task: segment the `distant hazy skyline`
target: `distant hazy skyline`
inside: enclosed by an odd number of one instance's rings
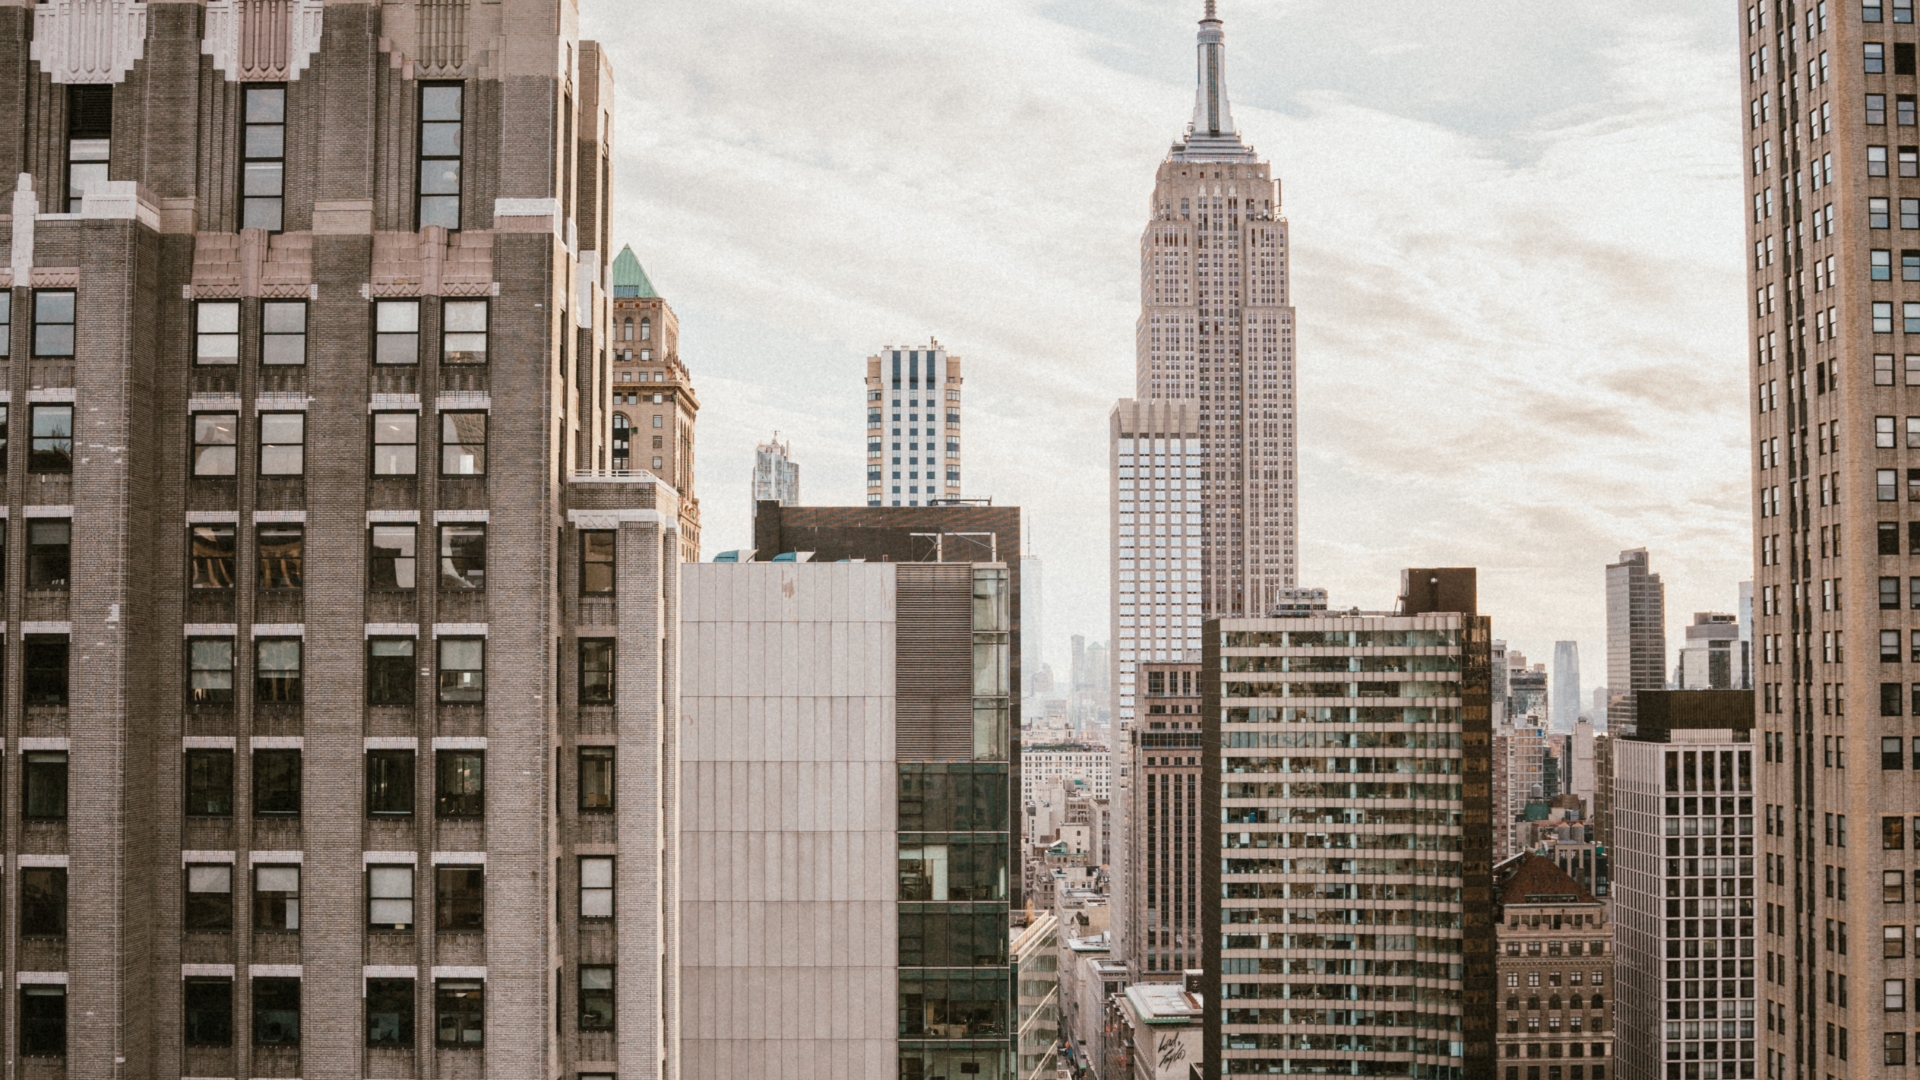
[[[1544,663],[1559,638],[1604,657],[1604,568],[1622,549],[1645,546],[1667,584],[1670,641],[1698,610],[1737,611],[1737,583],[1751,575],[1735,6],[1727,0],[1632,0],[1591,8],[1513,0],[1379,0],[1359,18],[1347,0],[1222,0],[1236,122],[1282,180],[1299,317],[1302,584],[1328,587],[1335,606],[1386,607],[1404,565],[1475,565],[1497,635]],[[808,503],[861,504],[865,485],[858,387],[874,348],[937,338],[967,363],[967,494],[1028,508],[1036,551],[1047,560],[1047,658],[1062,671],[1071,634],[1107,637],[1105,419],[1113,400],[1132,394],[1139,240],[1156,166],[1191,114],[1196,0],[909,0],[884,6],[850,0],[581,0],[583,32],[609,46],[618,85],[615,246],[629,242],[683,321],[682,349],[699,393],[698,476],[706,553],[749,544],[747,498],[755,444],[777,429],[792,442]]]

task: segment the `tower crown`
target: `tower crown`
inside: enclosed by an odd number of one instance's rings
[[[1226,83],[1226,63],[1223,22],[1218,16],[1216,0],[1207,0],[1197,39],[1197,83],[1195,108],[1183,142],[1175,147],[1173,159],[1187,161],[1254,161],[1254,152],[1241,142],[1233,121]]]

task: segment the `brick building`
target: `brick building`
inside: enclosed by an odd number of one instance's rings
[[[684,561],[699,562],[700,510],[694,491],[694,431],[699,405],[688,370],[679,355],[679,323],[673,309],[657,292],[629,245],[612,263],[612,294],[609,332],[611,339],[611,459],[615,470],[648,471],[673,487],[680,497],[679,531]]]
[[[680,510],[673,486],[613,472],[605,354],[611,71],[565,0],[211,1],[8,0],[0,15],[0,188],[0,365],[8,409],[24,410],[5,454],[4,698],[7,780],[35,793],[4,802],[0,842],[22,885],[5,893],[6,1060],[14,1076],[664,1076],[675,1072],[674,916],[674,589]]]
[[[1133,870],[1123,885],[1134,921],[1133,975],[1142,980],[1170,979],[1201,965],[1199,868],[1201,712],[1200,667],[1199,663],[1141,663],[1144,715],[1124,734],[1128,755],[1124,766],[1132,795],[1128,805],[1130,820],[1124,834],[1132,848],[1128,861]]]
[[[1597,899],[1549,858],[1523,852],[1495,866],[1499,991],[1504,1007],[1497,1038],[1500,1075],[1506,1080],[1606,1080],[1613,1053],[1612,1001],[1618,990],[1612,977],[1611,927],[1606,902]]]

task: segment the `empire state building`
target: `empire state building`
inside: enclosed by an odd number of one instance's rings
[[[1240,139],[1227,95],[1224,31],[1213,0],[1208,0],[1198,36],[1197,91],[1193,118],[1158,170],[1149,222],[1141,241],[1141,313],[1137,327],[1137,397],[1196,403],[1204,465],[1199,471],[1204,573],[1201,605],[1207,617],[1260,616],[1270,612],[1283,591],[1297,588],[1294,312],[1289,302],[1287,228],[1271,167]]]

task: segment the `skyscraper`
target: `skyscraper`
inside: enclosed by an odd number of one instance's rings
[[[1333,1074],[1485,1080],[1493,1076],[1496,1013],[1491,838],[1489,617],[1478,614],[1473,569],[1407,570],[1398,611],[1207,621],[1202,675],[1201,888],[1206,1021],[1205,1076]],[[1344,747],[1347,759],[1320,757],[1306,747]]]
[[[1635,691],[1664,689],[1667,679],[1664,622],[1664,586],[1659,575],[1650,572],[1647,549],[1622,551],[1619,562],[1606,568],[1608,672],[1609,693],[1608,732],[1617,735],[1632,735],[1634,730]]]
[[[614,470],[645,470],[673,486],[680,496],[680,537],[683,561],[699,562],[700,506],[694,491],[695,424],[700,405],[692,386],[690,372],[679,355],[679,319],[669,304],[659,295],[629,245],[612,262],[612,296],[607,335],[612,356],[610,432],[611,466]]]
[[[757,513],[758,503],[765,501],[776,502],[784,506],[800,505],[799,466],[790,457],[791,442],[781,442],[776,431],[771,441],[757,445],[754,471],[751,484],[753,512]]]
[[[1563,734],[1572,732],[1575,723],[1584,712],[1581,690],[1578,643],[1574,641],[1560,641],[1555,643],[1554,664],[1551,682],[1551,727],[1554,732]]]
[[[888,347],[868,359],[866,381],[867,427],[867,501],[870,506],[920,506],[961,497],[961,432],[962,378],[960,357],[950,355],[935,339],[926,346],[907,348]]]
[[[1852,1072],[1890,1075],[1919,1061],[1909,1002],[1892,996],[1903,978],[1912,990],[1913,961],[1857,945],[1847,952],[1826,948],[1829,927],[1896,927],[1917,921],[1893,875],[1912,870],[1904,823],[1920,813],[1920,793],[1897,754],[1869,752],[1915,732],[1911,635],[1920,625],[1901,591],[1920,570],[1920,477],[1902,417],[1920,414],[1920,299],[1912,227],[1920,224],[1920,152],[1912,133],[1916,30],[1909,2],[1738,4],[1747,186],[1740,211],[1748,218],[1753,461],[1756,727],[1764,864],[1758,882],[1764,915],[1764,1073],[1814,1077],[1848,1072],[1838,1050],[1850,1046]],[[1841,979],[1857,990],[1847,999],[1827,997],[1824,987]],[[1825,890],[1825,879],[1839,876],[1856,883],[1848,894]],[[1851,822],[1852,841],[1840,842],[1840,827]]]
[[[1287,229],[1271,168],[1238,136],[1228,100],[1223,25],[1209,0],[1198,37],[1198,83],[1195,109],[1185,134],[1158,168],[1150,216],[1141,241],[1141,313],[1137,326],[1136,397],[1143,403],[1172,399],[1196,403],[1203,464],[1199,472],[1205,569],[1202,603],[1207,613],[1221,618],[1267,615],[1283,590],[1296,585],[1294,312],[1289,303]]]
[[[33,898],[27,922],[9,905],[8,1067],[30,1077],[670,1076],[677,1070],[677,494],[668,482],[610,469],[605,368],[612,71],[563,0],[213,3],[55,2],[0,6],[0,196],[10,208],[0,322],[19,437],[5,445],[7,551],[38,569],[9,575],[4,722],[10,775],[25,779],[5,811],[8,896]]]

